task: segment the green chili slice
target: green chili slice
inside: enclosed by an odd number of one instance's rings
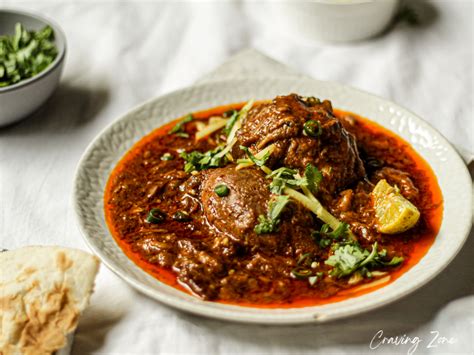
[[[214,189],[215,193],[220,197],[224,197],[228,195],[230,191],[227,185],[223,184],[219,184],[221,185],[217,185]]]
[[[307,136],[314,137],[319,137],[322,133],[322,129],[321,124],[319,121],[313,120],[309,120],[303,125],[304,132]]]
[[[148,223],[157,224],[162,222],[166,219],[166,215],[164,212],[157,208],[154,208],[150,210],[146,219],[147,224]]]
[[[320,104],[321,104],[321,103],[320,99],[313,97],[307,97],[306,99],[306,103],[310,106],[314,106]]]
[[[297,263],[298,266],[303,265],[304,265],[309,261],[312,256],[312,253],[306,253],[302,255],[301,255],[298,260]]]
[[[309,269],[302,267],[295,267],[291,272],[291,273],[295,278],[300,279],[306,279],[311,276],[312,276],[312,271]]]

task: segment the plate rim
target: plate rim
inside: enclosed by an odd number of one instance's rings
[[[88,231],[81,218],[80,205],[78,198],[78,181],[82,169],[98,141],[116,125],[150,105],[160,100],[166,100],[173,96],[182,94],[190,90],[197,90],[211,86],[226,85],[252,81],[257,82],[269,80],[287,83],[305,82],[309,85],[328,85],[355,92],[379,101],[406,112],[419,123],[428,128],[430,132],[436,134],[441,141],[441,143],[455,154],[455,163],[462,167],[462,178],[472,183],[466,165],[456,150],[443,134],[418,115],[402,106],[392,101],[354,87],[331,81],[323,81],[310,78],[265,78],[261,77],[224,80],[217,80],[207,83],[200,83],[176,90],[154,97],[135,106],[104,127],[87,146],[77,165],[73,185],[73,196],[72,200],[77,223],[83,238],[87,245],[111,271],[124,280],[134,288],[152,298],[174,308],[193,314],[210,318],[242,323],[271,324],[279,325],[324,322],[344,318],[374,310],[405,297],[425,285],[441,273],[457,255],[467,240],[471,226],[470,221],[466,221],[456,248],[451,253],[447,258],[418,283],[413,285],[403,292],[383,299],[359,309],[354,309],[339,313],[333,316],[328,315],[318,316],[317,309],[326,305],[297,308],[280,309],[244,307],[232,305],[222,305],[222,309],[212,308],[219,303],[202,301],[193,296],[193,301],[174,297],[151,289],[132,277],[123,273],[101,250],[88,235]],[[472,216],[472,195],[467,193],[466,203],[470,215]],[[257,313],[247,313],[246,310],[257,310],[274,314],[270,316],[263,317]],[[307,315],[301,314],[284,314],[303,309],[309,310]],[[393,128],[387,127],[370,117],[368,118],[393,132]],[[105,232],[113,239],[108,228]],[[210,107],[228,104],[223,102]],[[420,156],[427,160],[423,154],[417,151]],[[443,211],[443,222],[445,217],[446,211]],[[408,274],[412,270],[409,270],[401,276]],[[282,313],[275,313],[278,309]]]

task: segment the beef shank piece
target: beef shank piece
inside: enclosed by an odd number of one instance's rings
[[[288,245],[295,245],[291,241],[292,237],[302,233],[309,235],[309,228],[314,226],[311,213],[298,204],[292,202],[287,205],[281,217],[281,222],[277,231],[263,235],[257,235],[254,230],[255,226],[259,223],[258,215],[266,215],[272,197],[268,188],[269,180],[265,178],[265,174],[258,168],[254,167],[238,170],[233,165],[222,168],[214,169],[203,172],[203,180],[200,195],[205,216],[209,224],[227,236],[246,250],[254,252],[261,250],[270,253],[281,253],[289,251]],[[229,195],[222,197],[218,196],[215,191],[215,187],[222,184],[226,185],[229,190]]]
[[[229,234],[235,238],[239,238],[253,231],[254,226],[258,223],[258,215],[266,215],[267,207],[267,202],[270,197],[270,192],[268,188],[269,183],[258,169],[254,168],[235,170],[235,166],[229,166],[231,167],[209,170],[206,174],[201,191],[201,197],[205,214],[209,223],[213,225],[220,231]],[[229,190],[229,194],[224,197],[219,197],[214,190],[217,185],[226,185]]]
[[[234,164],[225,167],[202,171],[190,177],[182,190],[187,194],[194,194],[199,201],[202,209],[204,227],[209,229],[209,238],[213,239],[213,243],[202,243],[198,240],[190,239],[179,243],[179,256],[173,267],[177,271],[180,281],[186,284],[196,293],[206,299],[222,298],[229,299],[242,292],[264,288],[271,291],[278,286],[267,280],[264,286],[259,278],[263,268],[267,279],[283,274],[288,277],[300,255],[310,252],[316,255],[321,252],[310,235],[316,225],[310,212],[295,202],[288,204],[281,216],[281,221],[277,231],[265,234],[256,234],[254,228],[259,222],[258,215],[266,215],[272,196],[268,188],[270,182],[259,168],[252,167],[236,171]],[[230,192],[225,196],[219,196],[215,191],[216,186],[225,184]],[[278,267],[268,260],[279,259]],[[241,270],[234,274],[235,269]],[[222,280],[221,284],[216,280]]]
[[[285,166],[302,170],[310,163],[318,167],[323,173],[324,178],[321,184],[321,192],[330,195],[341,190],[365,176],[365,170],[359,155],[354,136],[344,129],[340,121],[334,116],[330,101],[321,102],[314,98],[304,98],[294,94],[286,96],[279,96],[270,102],[260,104],[252,108],[237,134],[238,141],[233,152],[234,155],[242,155],[238,148],[239,144],[248,147],[255,153],[274,143],[276,148],[266,165],[273,167]],[[304,134],[304,124],[310,120],[316,120],[321,126],[321,134],[315,138]]]

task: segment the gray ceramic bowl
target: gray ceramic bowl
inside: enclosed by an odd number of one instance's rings
[[[0,35],[13,34],[16,23],[20,22],[29,30],[38,30],[47,25],[51,26],[54,30],[55,36],[55,43],[58,49],[58,54],[52,64],[42,72],[33,77],[7,87],[0,88],[0,126],[7,125],[26,117],[40,107],[51,95],[58,84],[62,71],[66,50],[66,42],[64,34],[60,27],[54,23],[38,15],[22,11],[12,10],[0,9]]]

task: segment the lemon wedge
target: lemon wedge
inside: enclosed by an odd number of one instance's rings
[[[389,234],[395,234],[403,232],[413,227],[417,222],[420,216],[419,210],[408,200],[402,196],[397,188],[392,186],[384,179],[382,179],[377,184],[372,192],[372,194],[377,222],[377,230],[382,233]]]

